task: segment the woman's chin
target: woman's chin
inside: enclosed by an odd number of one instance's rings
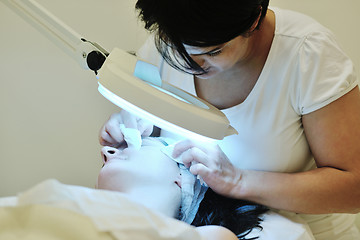
[[[204,74],[196,75],[197,78],[202,79],[208,79],[216,75],[216,72],[214,71],[210,71]]]

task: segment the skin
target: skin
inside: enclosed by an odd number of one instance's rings
[[[101,129],[99,135],[99,141],[101,145],[105,146],[109,146],[119,148],[124,142],[124,137],[120,129],[120,124],[124,124],[126,127],[138,129],[143,137],[149,137],[153,130],[153,125],[144,120],[132,115],[125,111],[120,111],[122,112],[112,114],[109,119],[104,125]]]
[[[165,146],[160,142],[153,138],[144,138],[141,149],[137,150],[128,148],[123,148],[103,147],[101,153],[104,165],[99,174],[96,188],[122,192],[126,195],[133,201],[173,218],[178,215],[181,202],[181,180],[180,171],[177,163],[168,157],[159,150]],[[236,240],[237,238],[233,233],[224,227],[216,226],[205,226],[196,228],[196,229],[203,239],[218,240]]]
[[[195,86],[198,97],[203,99],[220,109],[228,108],[239,104],[244,101],[254,86],[266,61],[267,56],[270,50],[275,27],[275,19],[273,12],[269,12],[263,23],[265,30],[259,31],[254,30],[257,26],[260,16],[249,30],[249,37],[239,36],[224,44],[217,46],[206,48],[200,48],[185,46],[186,50],[195,61],[206,69],[210,69],[208,74],[198,75],[194,78]],[[221,52],[214,56],[210,54],[199,54],[202,52],[216,52],[217,48],[222,48]]]
[[[131,148],[118,149],[110,147],[104,147],[102,150],[102,156],[104,165],[99,174],[98,178],[97,187],[103,189],[122,192],[130,196],[132,200],[139,202],[159,211],[169,216],[174,217],[178,214],[178,210],[181,202],[180,171],[176,163],[160,151],[160,148],[165,146],[161,142],[148,138],[143,140],[142,146],[140,150],[131,149]],[[148,199],[144,204],[143,199]]]
[[[286,210],[294,212],[314,214],[343,212],[350,213],[355,213],[360,211],[360,101],[359,88],[356,88],[337,100],[318,110],[301,117],[306,136],[318,168],[310,171],[299,173],[282,173],[255,171],[236,169],[217,145],[207,146],[187,140],[178,143],[174,149],[174,157],[181,155],[183,162],[190,166],[192,162],[198,162],[190,167],[192,174],[199,174],[209,186],[218,193],[231,197],[250,200],[273,208]],[[269,10],[259,30],[254,31],[248,37],[240,36],[234,39],[224,48],[225,44],[208,48],[197,48],[189,46],[185,46],[190,55],[199,65],[209,69],[209,74],[194,77],[197,95],[220,109],[227,108],[242,103],[252,90],[262,70],[269,52],[274,34],[275,24],[274,13]],[[223,47],[222,52],[212,57],[207,53]],[[113,139],[111,129],[108,129],[107,138]]]
[[[206,149],[198,144],[189,141],[185,141],[177,145],[174,150],[175,157],[183,153],[183,162],[189,164],[193,161],[201,163],[191,168],[192,173],[201,175],[206,183],[217,192],[231,197],[248,199],[274,208],[287,210],[295,212],[314,214],[340,212],[357,213],[360,209],[360,151],[359,143],[360,139],[360,98],[359,89],[355,88],[347,94],[322,109],[303,116],[302,121],[310,147],[319,168],[308,172],[290,174],[240,170],[232,167],[229,161],[219,148]],[[243,46],[248,51],[238,50],[229,46],[227,55],[224,50],[224,60],[221,67],[228,70],[206,77],[206,82],[198,79],[197,91],[203,99],[209,101],[219,108],[230,107],[240,103],[247,97],[258,77],[264,64],[262,55],[256,55],[265,50],[266,56],[269,52],[265,46],[261,49],[255,49],[251,46],[261,46],[257,44],[262,39],[267,39],[271,43],[271,32],[274,28],[274,16],[270,10],[260,31],[251,36]],[[236,74],[237,70],[244,69],[245,66],[248,70],[248,74],[244,78]],[[235,93],[231,89],[245,89],[238,98],[234,97]],[[235,64],[232,62],[234,58],[228,55],[235,55],[240,54]],[[220,81],[226,75],[226,81]],[[223,93],[230,91],[229,95]],[[216,89],[216,93],[210,89]],[[236,76],[237,80],[231,78]]]

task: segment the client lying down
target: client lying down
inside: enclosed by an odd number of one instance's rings
[[[174,161],[163,152],[165,139],[159,138],[144,138],[141,146],[133,148],[130,144],[124,148],[103,147],[102,154],[104,164],[98,176],[97,189],[62,184],[55,180],[48,180],[19,195],[12,204],[5,204],[0,200],[0,205],[7,205],[12,207],[0,208],[0,222],[7,223],[8,227],[2,228],[0,223],[0,240],[8,239],[15,224],[22,232],[28,226],[37,226],[36,234],[39,234],[39,227],[48,237],[51,227],[58,233],[75,235],[75,231],[88,234],[92,231],[86,229],[84,224],[78,225],[74,223],[74,218],[65,218],[65,212],[58,212],[59,208],[75,212],[90,219],[92,224],[102,233],[111,234],[103,239],[149,239],[153,240],[166,239],[194,239],[222,240],[251,239],[276,240],[280,239],[297,240],[312,240],[304,224],[290,221],[278,214],[267,212],[266,208],[260,205],[248,202],[229,199],[218,195],[200,184],[199,180],[180,164]],[[43,219],[39,217],[42,207],[56,207],[50,211],[46,209]],[[31,219],[32,214],[36,215],[36,223],[28,223]],[[50,220],[63,222],[50,224]],[[93,239],[102,239],[100,235]],[[192,227],[184,222],[198,227]],[[264,221],[259,220],[264,217]]]
[[[140,149],[132,148],[125,148],[122,150],[110,147],[104,147],[102,150],[104,165],[99,174],[97,188],[122,192],[128,195],[133,201],[145,205],[151,209],[159,211],[168,216],[176,218],[196,226],[211,225],[221,225],[229,229],[236,234],[239,239],[245,239],[245,237],[254,227],[261,228],[259,215],[267,211],[267,208],[260,205],[249,202],[229,199],[221,196],[201,185],[199,181],[186,169],[171,159],[161,151],[164,146],[166,139],[160,138],[144,138]],[[224,230],[219,228],[219,232]]]
[[[10,236],[28,236],[29,232],[42,233],[47,236],[54,234],[68,234],[66,239],[75,239],[79,231],[83,234],[91,231],[85,229],[83,223],[74,223],[74,216],[69,218],[63,211],[59,212],[58,208],[74,211],[91,218],[98,230],[112,235],[115,239],[149,239],[153,240],[166,239],[180,240],[185,239],[199,240],[203,239],[212,240],[232,240],[243,239],[254,228],[261,229],[259,215],[267,211],[265,207],[247,202],[235,201],[221,197],[210,190],[205,194],[207,187],[201,186],[200,181],[185,168],[180,168],[178,163],[174,161],[160,150],[164,148],[163,139],[155,138],[144,138],[142,142],[142,146],[138,149],[128,147],[121,149],[106,147],[102,148],[102,156],[104,164],[99,173],[96,189],[62,184],[55,180],[48,180],[19,195],[12,207],[0,208],[0,221],[7,224],[0,224],[0,240],[15,239]],[[22,208],[34,205],[37,208]],[[191,227],[190,222],[199,227]],[[85,236],[80,239],[92,239]],[[49,238],[56,239],[57,235]],[[45,211],[45,215],[38,215]],[[104,239],[97,237],[93,239]],[[55,208],[46,208],[42,206]]]
[[[121,129],[121,130],[127,143],[126,148],[103,147],[102,152],[104,164],[98,178],[98,188],[122,192],[127,194],[134,201],[172,217],[196,226],[212,225],[209,232],[209,226],[197,228],[205,239],[225,239],[229,238],[248,239],[275,240],[281,239],[294,240],[307,240],[314,239],[307,226],[296,216],[292,216],[293,222],[278,214],[267,212],[267,207],[246,201],[231,199],[221,196],[201,185],[200,181],[181,164],[177,164],[178,160],[172,159],[169,150],[173,148],[167,144],[172,144],[173,139],[163,138],[146,138],[139,141],[140,135],[136,139],[136,134],[131,134],[132,129]],[[232,231],[235,235],[220,236],[225,230],[218,226],[222,226]],[[138,142],[142,142],[141,147]]]

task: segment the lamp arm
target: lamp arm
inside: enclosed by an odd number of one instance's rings
[[[153,123],[159,127],[185,137],[202,141],[211,141],[220,140],[229,135],[236,134],[236,130],[231,127],[229,121],[222,112],[210,104],[169,84],[164,84],[157,67],[151,64],[140,60],[128,52],[115,48],[110,54],[97,44],[86,40],[34,0],[0,0],[11,9],[40,31],[83,67],[95,71],[99,86],[98,90],[105,97],[118,106]]]
[[[46,36],[56,45],[60,48],[84,68],[93,70],[96,74],[98,69],[99,70],[109,53],[96,43],[88,41],[59,19],[34,0],[0,0],[2,2]]]

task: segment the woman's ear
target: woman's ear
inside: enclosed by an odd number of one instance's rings
[[[258,26],[262,13],[262,8],[260,5],[259,10],[260,8],[260,12],[256,20],[252,25],[246,34],[248,36],[252,35],[250,34],[253,33]]]

